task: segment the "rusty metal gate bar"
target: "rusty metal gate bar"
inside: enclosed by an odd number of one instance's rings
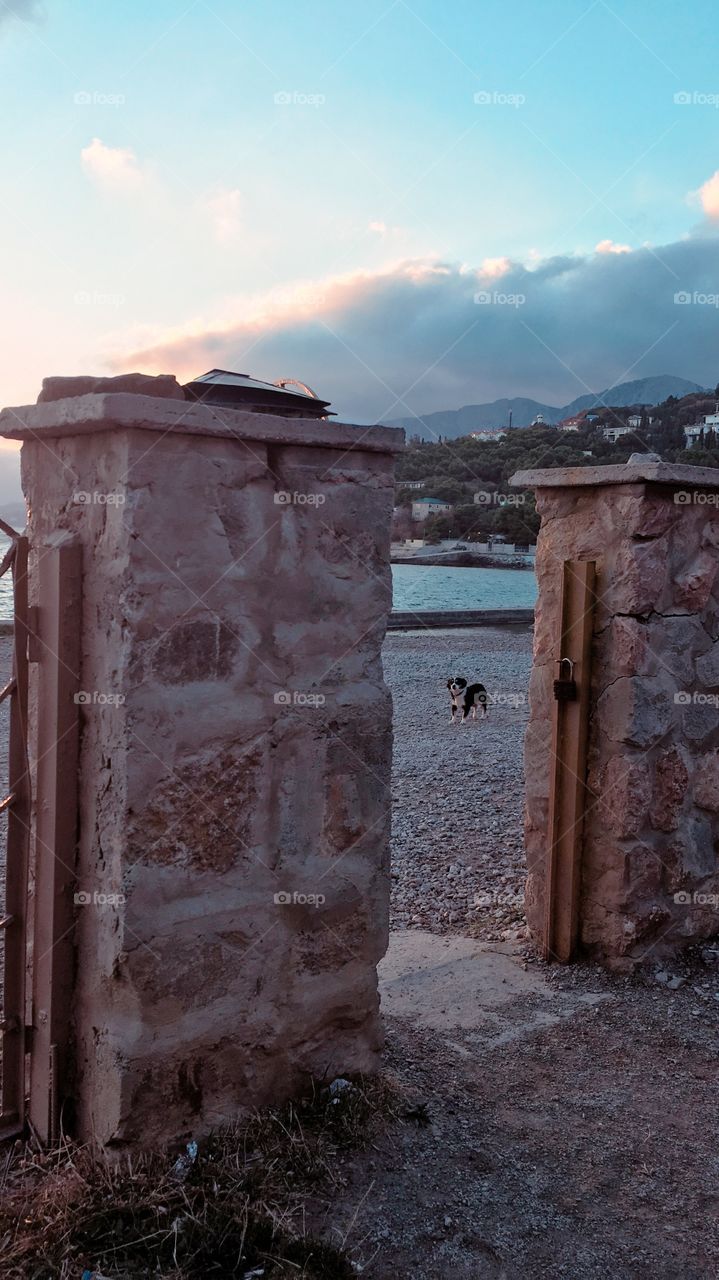
[[[552,770],[550,779],[547,870],[545,886],[545,914],[543,950],[546,959],[568,962],[575,951],[579,929],[581,862],[586,791],[586,774],[589,713],[591,648],[596,567],[594,561],[564,561],[563,568],[560,633],[554,685],[555,697],[552,731]]]
[[[8,772],[8,793],[0,806],[8,811],[6,848],[5,913],[0,922],[4,937],[3,1016],[0,1028],[2,1035],[2,1085],[0,1099],[0,1137],[5,1138],[21,1131],[25,1121],[25,1046],[27,958],[28,858],[31,806],[27,743],[28,683],[28,540],[0,520],[0,527],[12,540],[11,548],[0,566],[0,576],[12,567],[13,582],[14,652],[12,677],[0,694],[0,702],[10,697],[10,722]]]

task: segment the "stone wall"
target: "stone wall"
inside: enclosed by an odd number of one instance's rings
[[[393,455],[401,446],[402,432],[273,418],[130,394],[91,394],[4,413],[2,432],[24,440],[22,468],[33,548],[58,528],[75,531],[83,544],[83,715],[78,889],[90,901],[78,905],[73,1084],[79,1136],[128,1145],[203,1133],[244,1107],[282,1098],[316,1078],[373,1068],[382,1042],[375,967],[387,947],[391,699],[383,680],[380,649],[391,604],[389,533],[393,499]]]
[[[527,907],[531,930],[540,938],[543,924],[552,710],[563,560],[596,560],[598,579],[594,629],[587,807],[583,842],[580,935],[582,947],[620,967],[669,953],[692,941],[715,935],[719,927],[719,514],[719,475],[707,469],[647,462],[632,466],[520,473],[512,481],[518,487],[535,487],[542,521],[537,550],[539,597],[536,612],[530,719],[526,742],[526,842],[528,861]]]

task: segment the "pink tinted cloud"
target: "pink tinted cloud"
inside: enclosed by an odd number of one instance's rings
[[[700,187],[698,194],[704,212],[707,217],[713,220],[719,219],[719,169]]]
[[[106,145],[96,136],[90,144],[81,151],[81,161],[83,169],[90,179],[102,188],[114,191],[123,191],[128,192],[140,190],[145,183],[147,175],[141,167],[133,150],[128,147],[114,147]]]

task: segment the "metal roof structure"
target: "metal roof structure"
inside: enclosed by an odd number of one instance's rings
[[[293,378],[282,378],[273,384],[253,378],[249,375],[221,369],[212,369],[184,385],[183,389],[187,398],[213,404],[284,416],[322,418],[332,416],[329,411],[329,402],[322,400],[305,384]]]

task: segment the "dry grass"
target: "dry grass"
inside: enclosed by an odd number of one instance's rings
[[[56,1150],[42,1151],[17,1144],[0,1166],[0,1251],[3,1280],[80,1280],[85,1270],[116,1280],[156,1277],[171,1280],[193,1277],[249,1277],[268,1280],[290,1277],[342,1280],[355,1275],[345,1251],[311,1236],[304,1225],[309,1200],[315,1209],[331,1201],[338,1180],[337,1153],[367,1144],[395,1109],[388,1087],[380,1079],[359,1080],[336,1096],[317,1086],[305,1100],[253,1114],[247,1121],[219,1130],[201,1145],[196,1160],[178,1173],[173,1157],[153,1153],[112,1162],[96,1150],[63,1142]]]

